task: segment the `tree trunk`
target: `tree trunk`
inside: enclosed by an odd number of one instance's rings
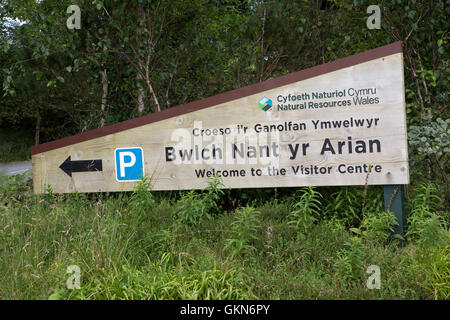
[[[40,136],[40,130],[41,118],[40,113],[39,106],[36,106],[36,118],[35,135],[35,145],[37,145],[39,144]]]
[[[137,82],[138,93],[137,102],[137,109],[139,114],[142,114],[144,111],[145,106],[144,101],[145,92],[141,82],[141,80],[143,80],[142,74],[139,72],[138,71],[136,76]]]
[[[108,82],[107,71],[105,67],[102,72],[102,93],[101,108],[101,112],[100,127],[103,127],[105,124],[105,115],[107,106],[108,86]],[[105,44],[103,47],[104,54],[107,50],[107,48]]]
[[[259,82],[262,82],[263,78],[264,70],[264,36],[265,30],[266,12],[266,7],[264,7],[263,11],[263,15],[261,31],[260,48],[261,60],[260,73],[260,77]]]
[[[154,103],[156,107],[156,112],[160,112],[161,110],[159,103],[156,96],[154,92],[151,84],[147,77],[146,79],[146,83],[149,90],[151,96],[152,96]]]
[[[150,52],[147,56],[147,58],[145,66],[145,79],[149,92],[153,99],[154,103],[156,107],[156,112],[160,112],[161,110],[160,105],[157,98],[152,86],[150,82],[149,73],[150,56]]]
[[[107,71],[105,68],[102,72],[102,91],[101,110],[101,114],[100,127],[103,127],[105,124],[105,113],[107,105],[108,85]]]

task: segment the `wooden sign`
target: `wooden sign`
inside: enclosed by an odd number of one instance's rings
[[[154,190],[196,189],[206,187],[210,176],[219,175],[227,188],[347,185],[382,184],[409,184],[409,176],[405,110],[403,59],[401,41],[325,64],[205,99],[33,147],[32,154],[34,192],[43,193],[49,184],[54,192],[63,193],[72,192],[131,191],[143,175],[149,176]]]

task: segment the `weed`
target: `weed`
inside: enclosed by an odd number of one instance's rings
[[[382,212],[378,213],[366,212],[365,214],[360,228],[350,228],[351,231],[357,234],[362,235],[365,239],[382,244],[386,242],[391,235],[397,222],[395,216],[390,212]]]
[[[112,273],[96,272],[89,274],[85,285],[79,290],[70,291],[58,289],[59,298],[82,299],[146,299],[158,300],[177,299],[248,299],[252,295],[240,288],[246,285],[235,269],[222,270],[215,266],[209,270],[201,270],[195,265],[187,267],[182,264],[175,266],[175,257],[169,253],[163,253],[159,260],[153,262],[148,260],[148,267],[140,270],[136,269],[125,260],[121,268],[115,268]]]
[[[329,197],[321,188],[322,197],[314,188],[301,188],[295,195],[272,201],[261,201],[259,206],[242,206],[232,212],[224,212],[222,186],[216,183],[202,191],[162,193],[151,191],[149,180],[145,178],[132,193],[54,194],[33,195],[31,183],[20,177],[6,177],[0,189],[0,299],[300,299],[449,299],[449,234],[442,202],[433,188],[426,186],[410,190],[414,196],[405,247],[400,249],[385,240],[392,226],[392,216],[380,211],[380,197],[375,188],[368,187],[364,214],[354,227],[361,231],[359,236],[352,234],[344,214],[323,211]],[[368,290],[366,268],[373,264],[380,266],[382,281],[381,290]],[[68,265],[79,265],[81,272],[81,289],[70,290],[65,287]],[[343,200],[339,212],[348,212],[347,205],[357,208],[359,204]]]
[[[340,281],[343,286],[353,285],[355,281],[363,282],[364,269],[364,265],[365,251],[363,246],[361,242],[356,238],[351,238],[353,239],[345,243],[345,248],[340,250],[334,260],[334,264],[336,269],[336,274]]]
[[[300,198],[294,205],[294,209],[289,216],[290,220],[289,220],[288,224],[293,225],[298,231],[298,236],[303,237],[307,232],[307,231],[318,219],[321,203],[319,199],[321,198],[321,194],[312,187],[308,187],[301,190],[298,194]]]
[[[219,187],[223,185],[217,177],[213,177],[210,181],[206,190],[202,193],[193,190],[182,193],[181,197],[177,204],[177,210],[175,214],[175,218],[179,227],[183,229],[187,232],[194,233],[195,229],[199,227],[202,222],[206,219],[210,220],[213,214],[218,212],[218,203],[220,200],[223,192]]]
[[[231,224],[232,238],[227,239],[226,242],[225,250],[227,250],[233,254],[240,254],[244,253],[251,254],[255,249],[253,243],[258,239],[257,234],[260,225],[259,218],[259,212],[251,207],[246,207],[240,208],[234,213],[234,219]]]
[[[410,216],[408,218],[408,225],[407,237],[418,244],[421,248],[445,245],[449,240],[449,232],[446,220],[442,216],[437,214],[437,208],[442,201],[442,200],[439,196],[435,194],[436,188],[430,184],[422,184],[417,189],[417,193],[412,202],[412,208]]]

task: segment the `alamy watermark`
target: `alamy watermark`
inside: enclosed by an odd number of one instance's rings
[[[366,23],[368,29],[381,29],[381,10],[379,6],[377,5],[370,5],[369,7],[368,5],[366,12],[371,15],[367,18]]]
[[[66,272],[66,273],[71,274],[67,280],[66,279],[66,284],[67,288],[71,290],[76,289],[80,289],[81,287],[81,270],[79,266],[75,265],[71,265],[67,267]]]
[[[184,164],[256,164],[279,168],[279,159],[281,154],[292,157],[298,153],[298,150],[280,148],[280,131],[287,130],[287,127],[293,123],[288,121],[285,125],[275,126],[256,124],[253,128],[242,125],[236,125],[227,127],[215,128],[205,128],[202,121],[194,121],[193,125],[193,129],[178,128],[172,131],[171,138],[171,145],[165,148],[165,160],[177,165]]]
[[[377,5],[371,5],[367,7],[366,13],[370,14],[366,21],[366,25],[368,29],[381,29],[381,8]],[[71,14],[66,21],[67,28],[71,30],[74,29],[81,29],[81,11],[78,5],[69,5],[66,11],[67,14]]]
[[[78,5],[71,5],[67,8],[66,13],[71,14],[66,21],[66,25],[68,29],[81,29],[81,11]]]
[[[367,268],[366,273],[370,275],[367,280],[366,284],[367,288],[372,290],[374,289],[378,289],[378,291],[381,287],[381,274],[380,267],[376,265],[371,265]]]

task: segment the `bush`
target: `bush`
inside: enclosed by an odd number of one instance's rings
[[[323,211],[323,215],[329,219],[337,219],[339,220],[348,227],[355,227],[359,225],[363,218],[363,207],[368,208],[373,212],[379,212],[383,211],[383,193],[379,186],[367,186],[363,187],[353,186],[343,186],[326,198],[326,205]]]
[[[319,210],[320,210],[321,203],[319,199],[321,198],[321,194],[312,187],[308,187],[301,190],[296,194],[299,196],[299,200],[294,205],[294,209],[289,216],[290,220],[289,220],[288,224],[293,225],[297,229],[299,237],[304,237],[310,227],[317,221],[320,214]]]
[[[387,212],[373,213],[367,212],[365,214],[360,228],[351,228],[350,230],[362,236],[366,239],[370,241],[382,244],[386,242],[391,235],[394,230],[394,227],[397,223],[395,216],[391,212]]]
[[[232,238],[227,239],[226,242],[225,250],[227,250],[233,254],[238,254],[245,253],[249,254],[255,250],[254,243],[258,238],[257,235],[258,230],[260,227],[260,213],[252,207],[245,207],[243,208],[239,208],[234,214],[233,221],[231,224],[231,228]]]
[[[447,222],[443,216],[438,214],[437,209],[442,201],[442,200],[439,196],[435,194],[436,190],[435,186],[431,184],[422,184],[417,188],[417,193],[412,202],[412,207],[410,216],[408,218],[408,226],[407,237],[418,245],[423,248],[428,248],[445,245],[449,240],[449,232]]]
[[[334,260],[335,271],[337,276],[339,280],[343,286],[353,286],[355,281],[363,282],[364,270],[364,259],[366,255],[363,245],[358,238],[354,238],[344,244],[345,248],[340,250],[337,254],[337,256]]]
[[[141,181],[139,181],[134,189],[129,201],[130,208],[134,214],[139,215],[143,215],[154,208],[155,204],[154,198],[151,192],[151,180],[148,176],[144,176]]]
[[[223,185],[217,177],[215,177],[209,181],[208,186],[204,192],[200,193],[194,190],[182,193],[180,199],[177,204],[177,208],[175,214],[175,218],[178,224],[178,227],[183,228],[188,232],[193,233],[195,228],[199,227],[203,220],[207,219],[211,219],[212,215],[219,212],[218,204],[224,192],[219,187]]]
[[[366,209],[357,236],[349,232],[347,223],[337,214],[335,218],[326,218],[321,210],[325,201],[313,188],[302,188],[289,200],[267,202],[261,207],[241,207],[228,214],[221,208],[222,190],[216,187],[193,193],[183,192],[179,201],[174,201],[163,193],[149,192],[149,185],[143,180],[132,193],[54,194],[33,195],[31,184],[18,177],[8,177],[0,189],[0,298],[7,299],[252,299],[449,299],[449,234],[442,202],[434,186],[426,185],[410,190],[413,197],[406,246],[401,248],[384,242],[390,231],[393,216],[379,211],[378,197],[368,193]],[[366,286],[366,267],[377,264],[381,271],[381,290],[369,290]],[[65,286],[68,275],[65,268],[70,265],[79,265],[81,272],[81,288],[69,291]],[[197,220],[189,224],[189,215],[193,212]],[[183,230],[181,222],[188,221],[188,228]],[[183,208],[183,220],[177,215]]]

